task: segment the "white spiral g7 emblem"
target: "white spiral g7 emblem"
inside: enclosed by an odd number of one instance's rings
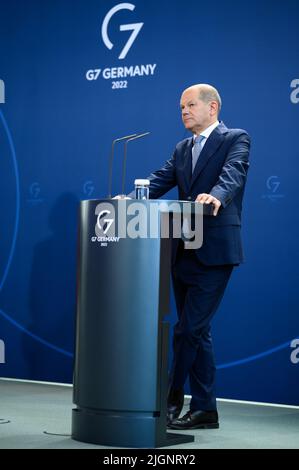
[[[109,215],[112,213],[108,210],[103,210],[98,214],[96,228],[95,230],[97,235],[100,236],[107,233],[114,221],[113,219],[109,218],[103,218],[107,215]],[[103,225],[101,225],[101,220],[103,223]]]
[[[121,3],[112,8],[106,15],[102,24],[101,32],[103,41],[106,47],[111,50],[113,48],[113,44],[110,40],[108,36],[108,25],[113,15],[117,12],[121,10],[126,9],[132,11],[135,9],[135,5],[128,3]],[[129,51],[144,23],[134,23],[130,24],[120,25],[120,31],[133,31],[120,54],[118,58],[120,59],[124,59]]]

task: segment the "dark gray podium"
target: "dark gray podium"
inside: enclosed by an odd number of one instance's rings
[[[149,228],[148,222],[153,211],[161,201],[143,201],[139,222],[134,217],[135,200],[120,201],[107,199],[82,201],[80,209],[78,261],[76,343],[73,402],[76,406],[72,413],[72,439],[107,446],[152,448],[190,442],[194,440],[193,436],[166,432],[167,361],[168,353],[168,323],[163,322],[163,316],[169,313],[169,294],[171,243],[170,239],[158,237],[118,238],[117,233],[126,226],[130,229],[139,229],[143,223]],[[159,235],[170,204],[177,201],[166,201],[164,210],[158,209],[158,227]]]

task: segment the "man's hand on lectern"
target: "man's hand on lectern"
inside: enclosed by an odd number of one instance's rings
[[[221,205],[221,203],[218,199],[211,195],[210,194],[202,193],[203,194],[199,194],[196,199],[195,202],[199,202],[203,204],[213,204],[214,208],[213,212],[213,216],[216,216],[218,212]]]

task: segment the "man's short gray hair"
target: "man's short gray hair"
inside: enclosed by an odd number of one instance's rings
[[[215,88],[210,85],[204,84],[200,84],[199,86],[198,84],[199,93],[199,97],[203,102],[208,103],[212,101],[216,101],[218,104],[218,114],[220,113],[222,102],[221,98],[216,88]]]

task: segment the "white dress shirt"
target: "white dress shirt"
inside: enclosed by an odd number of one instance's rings
[[[204,138],[201,143],[201,148],[202,150],[208,138],[215,128],[219,125],[219,121],[217,119],[216,122],[215,122],[199,134],[201,135],[199,136],[203,136]],[[198,135],[194,134],[193,138],[193,142],[194,140],[197,136]]]

